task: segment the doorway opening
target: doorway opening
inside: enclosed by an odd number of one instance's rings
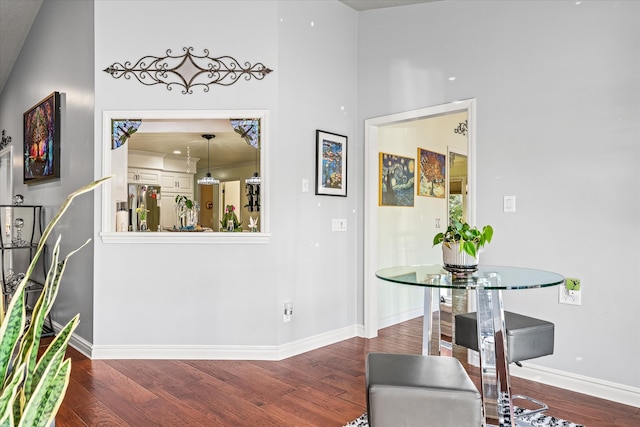
[[[435,233],[428,235],[420,235],[412,231],[417,226],[416,222],[427,224],[434,227],[445,227],[449,220],[449,195],[450,183],[446,182],[446,193],[439,198],[427,201],[415,199],[417,204],[428,203],[433,210],[424,212],[411,206],[385,206],[380,202],[382,159],[386,153],[397,155],[415,157],[417,153],[414,148],[417,140],[418,147],[428,149],[428,140],[435,136],[416,129],[422,122],[460,113],[466,118],[464,125],[465,133],[461,134],[463,147],[450,149],[446,146],[437,150],[446,155],[448,164],[450,151],[465,152],[467,161],[466,192],[464,211],[466,219],[471,223],[475,223],[475,99],[469,99],[365,120],[365,161],[364,274],[363,281],[364,337],[369,338],[376,337],[379,329],[379,281],[374,275],[377,270],[384,267],[390,267],[389,261],[395,265],[422,262],[425,253],[431,250],[431,239]],[[404,245],[404,249],[380,258],[380,247],[389,250],[385,244],[390,234]],[[392,219],[395,228],[390,231],[381,228],[382,223],[389,223]],[[384,136],[393,128],[393,136],[386,141]],[[419,171],[416,171],[415,184],[419,186]],[[421,306],[414,311],[419,314],[423,310]],[[410,139],[414,145],[407,148],[407,143]],[[449,129],[452,133],[461,128],[457,127]],[[380,300],[384,302],[389,295],[385,295]],[[421,197],[417,193],[414,188],[414,197]],[[408,299],[423,301],[412,296]],[[426,227],[420,227],[421,232],[425,232]],[[439,258],[429,263],[441,262]]]

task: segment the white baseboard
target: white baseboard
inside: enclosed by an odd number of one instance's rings
[[[593,396],[599,398],[637,407],[640,407],[640,389],[620,384],[549,368],[525,362],[522,362],[524,366],[520,367],[515,364],[510,364],[509,369],[510,375],[529,380],[576,392]],[[479,368],[480,365],[478,352],[472,350],[468,350],[468,363]]]
[[[382,329],[393,325],[419,317],[424,316],[424,311],[422,307],[401,313],[378,320],[378,329]]]
[[[638,388],[594,378],[548,368],[523,362],[523,366],[519,367],[513,363],[509,367],[511,375],[568,390],[636,407],[640,407],[640,388]]]
[[[294,356],[300,354],[342,341],[357,336],[358,331],[356,326],[355,325],[328,332],[311,337],[285,344],[279,347],[279,360]]]
[[[118,345],[93,345],[89,357],[93,359],[175,359],[220,360],[268,360],[277,361],[345,340],[356,336],[357,331],[356,325],[328,332],[279,346],[248,346],[186,345],[171,346],[163,345],[132,345],[128,346]]]
[[[93,359],[184,359],[217,360],[281,360],[345,340],[356,336],[364,337],[364,325],[355,325],[277,346],[110,346],[94,345],[73,334],[69,344],[86,356]],[[512,363],[509,368],[511,375],[553,386],[640,408],[640,389],[633,387],[526,363],[522,368]],[[402,315],[406,320],[423,315],[421,311],[415,317],[409,312]],[[62,326],[54,323],[56,333]]]

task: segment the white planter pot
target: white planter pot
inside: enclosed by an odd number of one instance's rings
[[[442,245],[443,255],[443,262],[446,269],[457,271],[473,271],[477,270],[479,261],[477,257],[472,256],[463,251],[460,251],[460,245],[456,243],[449,243],[450,247],[443,243]]]

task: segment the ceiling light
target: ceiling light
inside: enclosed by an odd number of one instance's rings
[[[245,178],[245,183],[249,185],[257,185],[261,184],[261,177],[260,177],[258,172],[256,170],[252,176],[246,179]],[[258,160],[258,148],[256,148],[256,169],[259,169]]]
[[[210,166],[210,150],[209,148],[210,140],[216,136],[212,134],[205,134],[201,136],[207,140],[207,148],[208,166],[206,175],[198,180],[197,183],[200,185],[210,185],[219,184],[219,180],[212,177],[210,171],[209,172]]]

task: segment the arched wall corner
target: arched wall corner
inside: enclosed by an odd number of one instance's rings
[[[415,110],[367,119],[364,123],[364,150],[365,154],[364,175],[364,193],[365,197],[364,206],[364,290],[363,294],[364,320],[364,338],[375,338],[378,333],[378,304],[377,279],[374,272],[378,269],[378,217],[377,213],[378,205],[378,179],[379,157],[378,142],[379,128],[404,122],[431,118],[433,117],[466,111],[468,119],[467,130],[468,172],[468,209],[467,214],[468,220],[471,224],[475,224],[476,196],[476,117],[475,113],[476,105],[476,100],[472,98]]]

